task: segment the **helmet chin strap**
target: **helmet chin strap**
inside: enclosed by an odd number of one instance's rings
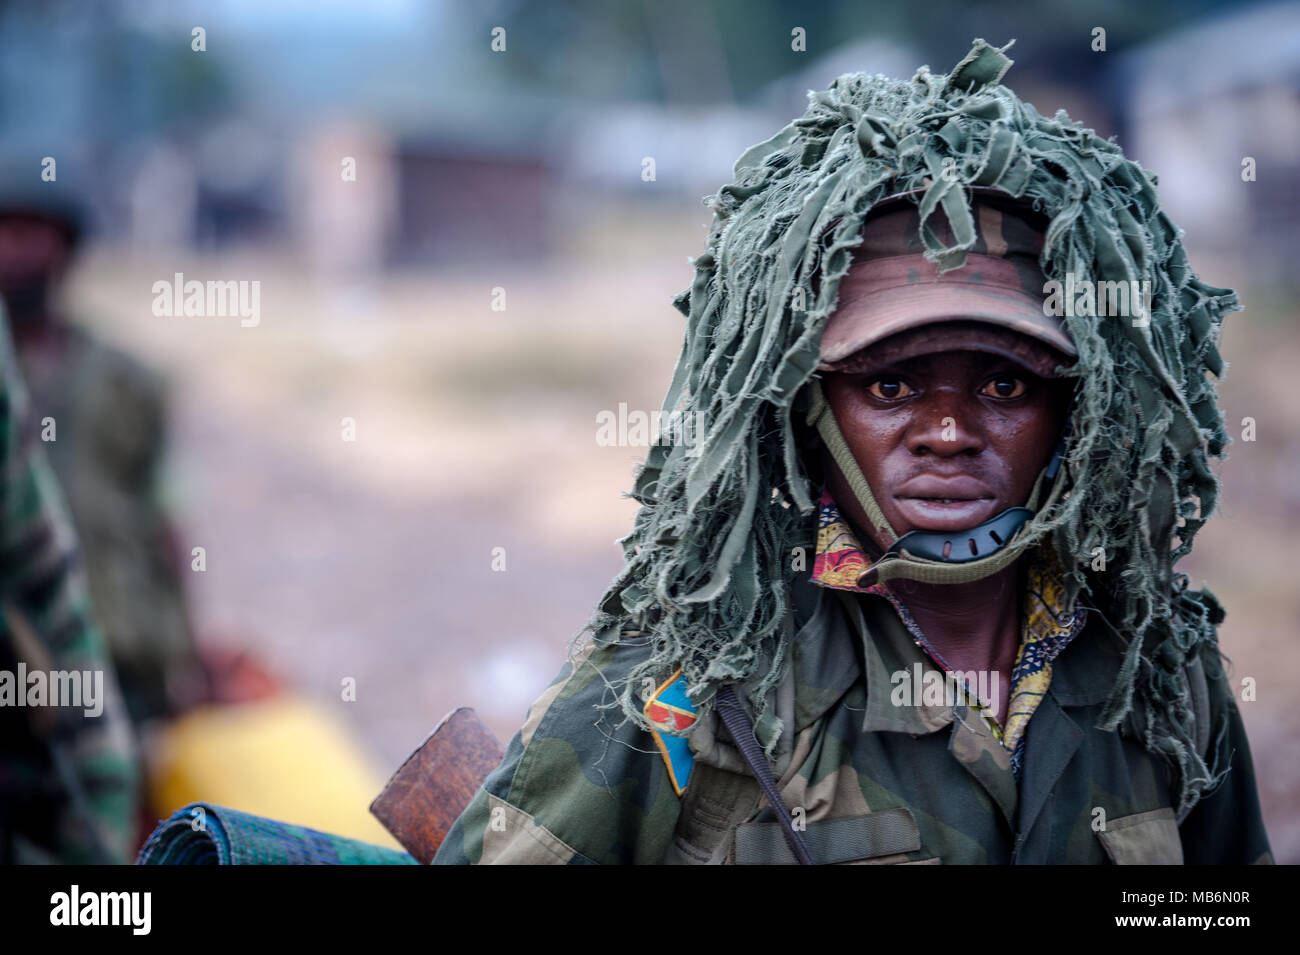
[[[813,379],[811,386],[812,403],[806,421],[816,429],[879,536],[894,542],[863,576],[863,586],[899,577],[933,585],[964,583],[986,578],[1008,567],[1035,542],[1019,533],[1036,511],[1045,483],[1051,488],[1042,509],[1049,509],[1058,501],[1065,484],[1064,451],[1069,425],[1060,440],[1052,459],[1037,478],[1026,506],[1009,508],[972,529],[956,532],[934,532],[915,530],[900,537],[889,524],[877,502],[830,409],[819,380]]]

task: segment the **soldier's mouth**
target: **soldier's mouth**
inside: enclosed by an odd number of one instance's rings
[[[960,531],[975,526],[992,516],[998,500],[992,496],[964,497],[935,497],[900,495],[894,499],[905,521],[911,528],[935,531]]]
[[[988,501],[992,501],[993,497],[946,498],[915,496],[900,496],[897,500],[918,502],[927,506],[961,506],[976,505]]]

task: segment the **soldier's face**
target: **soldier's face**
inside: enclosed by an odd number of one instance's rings
[[[900,536],[912,530],[959,531],[970,529],[1006,509],[1025,505],[1035,480],[1050,459],[1068,414],[1068,389],[1064,381],[1040,378],[1009,359],[983,352],[953,350],[867,368],[861,372],[827,374],[823,383],[830,407],[886,518]],[[882,552],[893,542],[876,534],[843,475],[827,454],[824,462],[832,496],[860,531],[868,534]]]
[[[56,225],[36,217],[16,215],[0,216],[0,290],[42,280],[61,269],[68,255],[67,242],[62,232]]]

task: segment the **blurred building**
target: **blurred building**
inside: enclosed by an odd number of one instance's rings
[[[460,135],[440,135],[405,139],[397,145],[393,158],[400,198],[395,238],[390,248],[390,261],[395,264],[429,264],[536,259],[548,254],[551,244],[549,196],[551,192],[553,172],[537,141],[515,142]]]
[[[1128,152],[1160,177],[1160,195],[1173,220],[1186,230],[1189,243],[1198,249],[1251,268],[1261,281],[1295,285],[1295,223],[1300,216],[1300,4],[1282,3],[1247,8],[1182,29],[1126,54],[1120,68],[1133,96],[1127,105]],[[1255,181],[1243,181],[1243,162],[1253,158]]]

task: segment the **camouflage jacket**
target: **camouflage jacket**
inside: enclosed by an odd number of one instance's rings
[[[53,321],[41,345],[20,347],[18,356],[29,392],[32,417],[54,420],[58,438],[44,445],[75,526],[96,617],[134,723],[171,714],[178,692],[199,678],[199,665],[171,540],[170,526],[158,489],[165,442],[166,388],[159,375],[75,324]]]
[[[117,683],[100,633],[94,624],[75,535],[67,517],[64,502],[41,445],[39,423],[30,413],[27,395],[12,349],[4,316],[0,311],[0,676],[7,684],[0,694],[0,861],[7,863],[42,862],[85,863],[128,862],[132,856],[140,784],[135,746]],[[56,700],[27,693],[21,706],[14,692],[25,693],[38,670],[52,692],[51,674],[90,673],[92,684],[102,679],[95,702],[81,696],[98,715],[88,715],[86,705],[48,705]]]
[[[1121,665],[1122,641],[1098,611],[1090,611],[1083,629],[1057,656],[1050,686],[1028,722],[1018,782],[1008,753],[987,724],[963,703],[893,705],[891,675],[919,666],[927,672],[936,668],[884,596],[827,590],[806,580],[794,584],[797,629],[792,667],[777,692],[778,713],[796,733],[783,733],[772,762],[778,788],[818,862],[989,864],[1023,863],[1271,863],[1244,728],[1217,653],[1201,658],[1211,718],[1228,709],[1230,732],[1216,744],[1232,765],[1226,780],[1180,821],[1175,814],[1170,768],[1141,744],[1141,706],[1114,732],[1095,728]],[[706,708],[688,742],[693,765],[681,795],[654,738],[611,708],[609,691],[647,651],[643,641],[585,646],[534,704],[503,759],[453,826],[434,861],[438,863],[792,863],[772,810],[714,711]]]

